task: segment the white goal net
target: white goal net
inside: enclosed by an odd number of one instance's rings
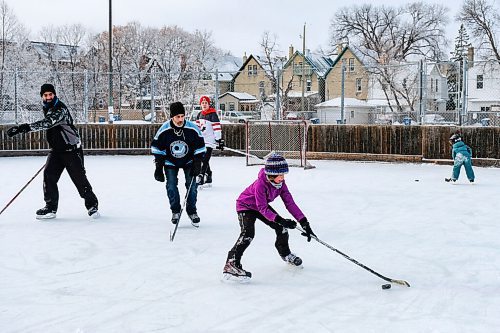
[[[277,153],[285,157],[289,165],[301,167],[308,169],[313,167],[307,160],[306,154],[307,146],[307,132],[308,122],[301,120],[250,120],[246,122],[246,147],[247,165],[256,165],[265,164],[266,157],[273,152]]]

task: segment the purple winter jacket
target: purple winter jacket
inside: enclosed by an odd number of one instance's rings
[[[280,195],[286,208],[295,219],[296,221],[300,221],[305,216],[296,204],[284,180],[280,189],[277,188],[272,185],[264,172],[264,167],[259,172],[257,180],[255,181],[241,193],[236,202],[236,208],[237,212],[248,210],[252,210],[257,211],[270,221],[275,221],[277,214],[270,210],[267,205]]]

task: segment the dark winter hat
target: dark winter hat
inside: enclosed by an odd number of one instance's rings
[[[274,153],[270,156],[269,156],[265,163],[265,170],[264,170],[267,175],[277,176],[278,175],[285,174],[289,172],[288,164],[285,159],[285,158],[278,154]]]
[[[203,101],[209,102],[207,103],[210,104],[210,98],[207,96],[202,96],[200,99],[200,103],[199,101],[200,105]]]
[[[52,92],[55,96],[56,94],[56,92],[54,86],[52,84],[46,83],[41,86],[40,92],[40,96],[44,96],[42,95],[47,92]]]
[[[452,135],[449,140],[451,141],[449,142],[455,143],[461,141],[462,141],[462,139],[460,135],[461,134],[456,133]]]
[[[175,102],[170,104],[170,117],[172,118],[177,115],[181,114],[185,114],[185,109],[182,103],[180,102]]]

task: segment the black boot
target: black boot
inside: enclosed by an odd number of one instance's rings
[[[54,208],[47,205],[46,206],[36,211],[36,218],[39,219],[52,219],[56,217],[56,213],[57,209]]]

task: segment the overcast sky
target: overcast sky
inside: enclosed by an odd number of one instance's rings
[[[203,0],[143,0],[139,1],[125,0],[114,0],[113,5],[113,24],[122,25],[135,20],[145,26],[160,27],[164,25],[177,25],[190,32],[197,29],[211,31],[216,45],[222,49],[230,51],[237,56],[254,53],[260,53],[259,42],[265,30],[277,35],[280,48],[286,55],[290,43],[300,50],[302,46],[301,34],[306,22],[306,49],[316,50],[320,47],[327,48],[330,21],[336,10],[343,6],[362,3],[362,1],[347,0],[342,2],[327,0],[306,1],[292,0],[283,1],[273,0],[256,0],[249,2],[230,0],[207,1]],[[42,26],[80,23],[89,28],[94,32],[100,32],[108,29],[108,10],[109,2],[105,0],[87,0],[83,1],[53,0],[44,1],[34,0],[5,0],[19,20],[31,30],[33,40]],[[438,2],[450,8],[448,38],[452,40],[456,37],[459,25],[454,22],[454,17],[463,1],[457,0],[428,1],[434,3]],[[396,0],[371,0],[370,3],[393,6],[416,1]]]

